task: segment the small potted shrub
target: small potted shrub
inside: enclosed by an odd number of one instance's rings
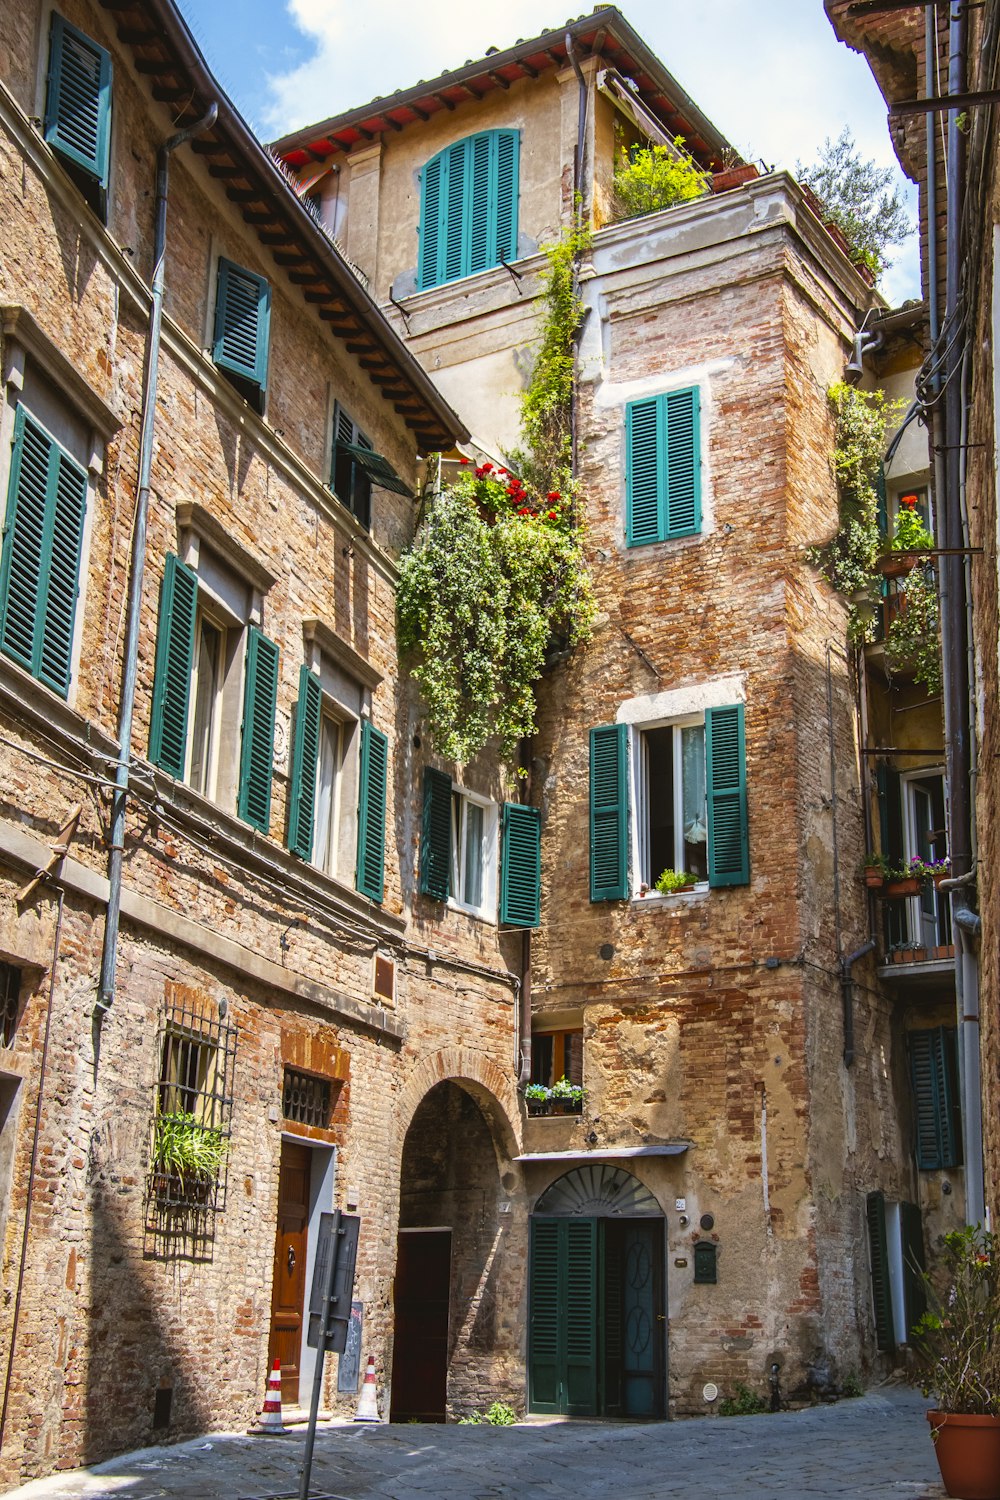
[[[548,1087],[535,1083],[529,1083],[524,1090],[524,1096],[528,1109],[529,1115],[538,1116],[547,1115],[550,1111],[551,1092]]]
[[[220,1129],[202,1124],[193,1113],[179,1112],[159,1115],[155,1118],[152,1157],[152,1194],[163,1205],[204,1205],[210,1202],[227,1156],[227,1144]]]
[[[926,1413],[947,1494],[969,1500],[1000,1500],[1000,1337],[1000,1236],[975,1225],[946,1234],[943,1261],[947,1282],[943,1294],[925,1273],[929,1308],[913,1330],[915,1348],[923,1366],[921,1385],[924,1395],[937,1397],[937,1407]]]
[[[582,1112],[582,1106],[584,1091],[582,1087],[573,1084],[564,1076],[553,1085],[550,1094],[551,1099],[558,1112],[565,1114],[578,1114]]]
[[[669,895],[692,890],[697,882],[697,877],[687,872],[667,869],[657,879],[654,886],[655,890],[664,895]]]
[[[862,871],[866,887],[870,889],[881,890],[891,872],[891,866],[882,853],[873,852],[866,855],[863,865]]]
[[[934,551],[934,539],[923,523],[916,509],[916,501],[910,498],[901,500],[894,533],[889,550],[879,561],[879,571],[886,577],[903,576],[911,571],[918,560],[918,554]]]

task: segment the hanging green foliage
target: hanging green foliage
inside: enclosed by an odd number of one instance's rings
[[[885,636],[886,661],[890,671],[912,671],[916,682],[923,684],[931,695],[939,694],[942,687],[938,601],[935,573],[931,565],[916,566],[906,578],[897,597],[898,609]]]
[[[513,759],[518,742],[535,731],[535,687],[551,652],[580,644],[588,638],[595,609],[584,556],[573,467],[572,424],[575,337],[584,313],[576,282],[576,265],[590,239],[576,228],[547,250],[548,266],[543,281],[540,337],[532,372],[520,406],[524,450],[510,455],[504,468],[486,462],[462,475],[458,482],[431,498],[412,545],[401,561],[397,608],[400,650],[412,654],[436,750],[445,759],[466,763],[495,736],[504,759]]]

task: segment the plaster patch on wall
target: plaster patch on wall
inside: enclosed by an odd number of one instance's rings
[[[703,712],[707,709],[746,701],[746,674],[738,673],[697,684],[625,700],[618,706],[615,722],[631,724],[653,724]]]

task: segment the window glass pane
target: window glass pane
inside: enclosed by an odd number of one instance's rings
[[[483,835],[484,811],[482,807],[469,801],[465,803],[465,817],[466,827],[463,893],[462,899],[470,906],[481,907],[483,896]]]
[[[463,886],[462,875],[464,866],[463,851],[464,820],[463,816],[464,800],[457,791],[452,797],[451,877],[451,894],[456,901],[464,900],[462,893]]]
[[[648,863],[648,868],[642,871],[642,880],[652,886],[664,871],[675,867],[674,825],[673,730],[670,726],[646,731],[644,736],[647,755]]]
[[[336,868],[339,775],[341,767],[341,725],[328,717],[321,719],[320,750],[317,771],[316,817],[314,859],[318,867],[332,874]]]
[[[207,796],[210,792],[217,706],[221,685],[221,672],[223,633],[202,615],[198,625],[195,692],[191,742],[191,762],[190,785]]]
[[[682,821],[684,869],[697,875],[702,879],[707,879],[707,819],[706,786],[705,732],[703,725],[681,728],[682,800]]]

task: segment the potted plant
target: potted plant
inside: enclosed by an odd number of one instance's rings
[[[868,853],[863,862],[862,871],[866,886],[871,889],[879,890],[884,886],[892,868],[883,854],[876,852]]]
[[[583,1088],[572,1083],[564,1076],[551,1087],[550,1096],[552,1102],[560,1113],[567,1114],[578,1114],[582,1112],[582,1105],[584,1094]]]
[[[885,896],[890,899],[912,896],[919,894],[922,885],[932,872],[930,867],[921,858],[914,856],[909,862],[890,871],[889,878],[885,887]]]
[[[209,1202],[226,1159],[227,1145],[220,1129],[202,1124],[193,1113],[178,1112],[158,1115],[155,1120],[152,1156],[153,1194],[159,1202],[170,1204],[205,1204]]]
[[[918,554],[933,552],[934,540],[917,511],[915,497],[901,499],[894,532],[889,549],[879,560],[878,569],[886,577],[902,576],[910,572],[918,560]]]
[[[687,872],[667,869],[659,876],[654,885],[655,890],[665,895],[670,895],[694,889],[697,882],[697,876]]]
[[[528,1109],[529,1115],[538,1116],[547,1115],[550,1110],[551,1091],[546,1086],[535,1083],[529,1083],[524,1090],[524,1096]]]
[[[926,1396],[936,1396],[938,1405],[927,1414],[946,1493],[964,1500],[1000,1500],[1000,1337],[1000,1237],[975,1225],[946,1234],[943,1260],[946,1282],[943,1294],[928,1275],[924,1275],[930,1307],[913,1329],[915,1347],[924,1369],[920,1387]]]

